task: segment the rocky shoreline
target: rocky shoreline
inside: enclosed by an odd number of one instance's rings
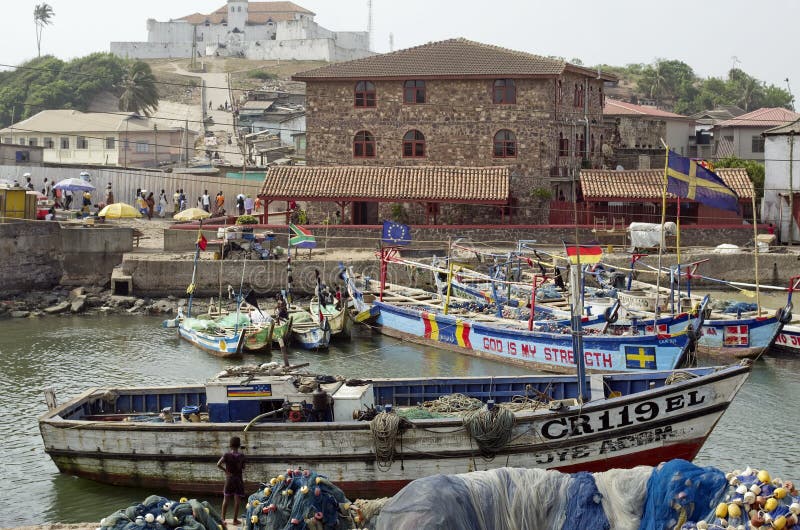
[[[164,298],[144,298],[114,295],[111,290],[98,286],[79,287],[71,289],[60,285],[48,291],[34,291],[8,296],[0,300],[0,319],[9,318],[38,318],[62,315],[106,315],[119,314],[142,315],[161,315],[168,316],[176,314],[179,308],[187,305],[188,299],[170,295]],[[199,313],[207,310],[208,302],[194,299],[192,309]]]

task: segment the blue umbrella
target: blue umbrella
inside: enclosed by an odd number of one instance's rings
[[[76,191],[91,191],[95,190],[95,186],[81,179],[77,178],[69,178],[58,182],[54,187],[55,189],[66,190],[75,192]]]

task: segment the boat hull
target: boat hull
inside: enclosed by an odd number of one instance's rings
[[[342,421],[326,423],[262,423],[253,425],[243,434],[244,423],[192,423],[180,424],[82,421],[60,418],[58,408],[39,419],[45,449],[62,472],[116,485],[164,489],[184,493],[218,493],[223,477],[215,465],[232,435],[241,436],[248,461],[245,475],[252,490],[264,479],[279,474],[290,468],[317,469],[342,487],[351,498],[392,495],[409,481],[436,473],[460,473],[508,466],[576,471],[601,471],[617,467],[629,468],[639,465],[654,465],[671,458],[693,458],[747,377],[749,366],[734,366],[697,378],[612,399],[605,399],[559,410],[517,413],[511,442],[489,459],[482,458],[475,443],[463,427],[460,418],[413,420],[417,428],[405,430],[395,446],[395,462],[382,467],[375,457],[368,422]],[[402,400],[409,387],[396,387],[388,402]],[[413,383],[436,385],[440,380],[433,379]],[[103,389],[95,391],[98,396],[108,391]]]
[[[735,359],[746,358],[756,358],[767,352],[776,341],[784,325],[775,316],[744,319],[724,320],[706,319],[701,329],[701,333],[697,343],[698,353]]]
[[[324,330],[315,325],[315,326],[308,329],[299,329],[293,328],[292,331],[294,342],[304,349],[311,350],[327,349],[331,339],[331,332],[328,328]]]
[[[774,344],[774,348],[781,351],[795,353],[800,353],[800,325],[796,324],[788,324],[783,327]]]
[[[185,327],[182,324],[177,327],[179,336],[199,348],[221,358],[234,358],[241,357],[245,336],[244,330],[239,330],[238,332],[224,335],[214,335],[205,333]]]
[[[574,373],[576,366],[572,351],[572,341],[570,336],[566,335],[497,327],[480,323],[465,321],[446,315],[393,305],[382,302],[374,302],[381,312],[378,321],[380,331],[387,335],[466,354],[524,366],[539,370],[562,373]],[[689,339],[685,334],[670,336],[645,335],[641,336],[584,336],[584,354],[587,372],[609,372],[674,369],[684,362]]]

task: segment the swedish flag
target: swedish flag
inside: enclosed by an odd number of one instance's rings
[[[657,369],[656,354],[656,347],[625,346],[626,367],[629,369]]]
[[[690,199],[712,207],[738,212],[738,195],[722,181],[720,177],[694,160],[679,155],[669,150],[667,169],[667,191],[678,197]]]

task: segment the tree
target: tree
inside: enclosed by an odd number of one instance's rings
[[[119,109],[128,112],[133,112],[149,116],[158,108],[159,98],[155,77],[148,64],[141,61],[130,62],[120,86]]]
[[[765,174],[765,165],[752,160],[744,160],[733,156],[719,160],[714,163],[715,168],[744,168],[746,171],[754,187],[756,194],[757,199],[763,198]]]
[[[34,14],[34,18],[36,34],[37,50],[37,57],[41,57],[41,43],[42,33],[45,26],[52,24],[52,19],[55,15],[51,5],[45,3],[35,5]]]

